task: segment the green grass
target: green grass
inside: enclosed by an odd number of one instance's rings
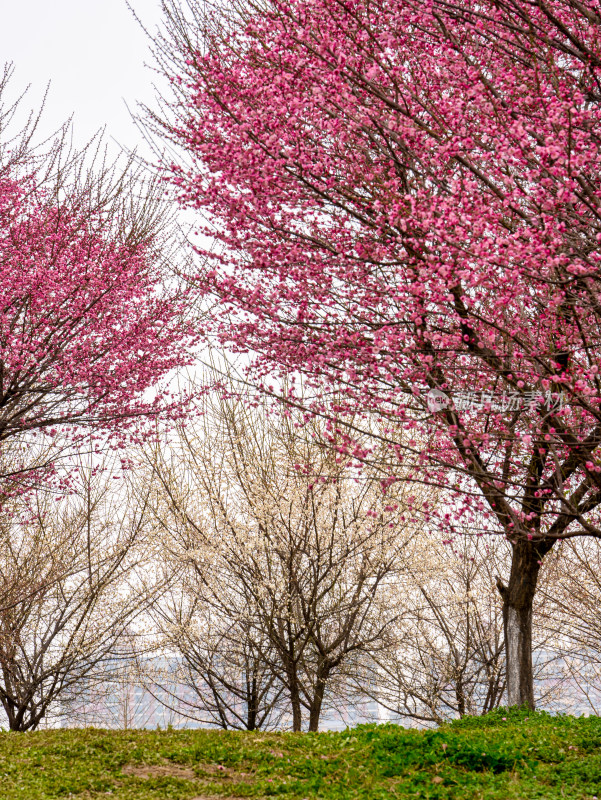
[[[51,800],[58,798],[110,798],[117,800],[203,800],[218,797],[346,800],[404,798],[510,800],[514,798],[585,799],[601,796],[601,718],[556,717],[519,710],[499,711],[484,718],[470,718],[429,731],[408,730],[392,725],[360,727],[340,733],[299,734],[255,734],[209,731],[148,731],[56,730],[22,734],[0,733],[0,799]]]

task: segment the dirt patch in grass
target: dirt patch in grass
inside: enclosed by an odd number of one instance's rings
[[[125,775],[143,778],[169,777],[173,777],[190,780],[196,780],[197,776],[194,770],[176,764],[166,763],[157,765],[127,765],[123,767],[122,771]]]
[[[202,764],[198,767],[202,772],[203,774],[208,775],[212,778],[218,778],[222,780],[227,780],[239,783],[250,783],[254,782],[254,776],[252,773],[242,772],[238,772],[230,768],[221,765],[213,764]]]

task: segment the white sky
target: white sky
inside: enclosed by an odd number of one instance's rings
[[[82,144],[100,128],[106,126],[107,136],[130,148],[136,146],[140,137],[130,118],[125,102],[133,109],[137,100],[151,102],[154,95],[152,85],[155,78],[151,70],[143,65],[150,60],[148,40],[129,10],[124,0],[0,0],[0,64],[13,61],[15,68],[11,98],[30,83],[31,89],[28,105],[36,105],[49,81],[50,87],[44,118],[44,132],[49,132],[73,114],[77,144]],[[159,0],[133,0],[131,4],[148,29],[154,31],[161,17]]]

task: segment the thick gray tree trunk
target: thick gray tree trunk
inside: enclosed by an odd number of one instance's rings
[[[532,654],[532,622],[533,604],[541,563],[544,556],[552,547],[553,542],[537,542],[526,540],[519,540],[512,544],[513,551],[511,569],[508,585],[506,587],[499,579],[497,584],[503,600],[503,612],[506,659],[507,705],[535,708]]]

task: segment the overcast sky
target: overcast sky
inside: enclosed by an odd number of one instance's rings
[[[0,30],[0,63],[14,62],[13,95],[28,84],[32,85],[30,104],[42,97],[46,84],[50,81],[50,91],[46,106],[45,130],[56,127],[73,113],[77,142],[82,143],[101,127],[106,126],[108,134],[127,147],[134,147],[140,137],[128,114],[125,101],[133,108],[137,99],[149,102],[152,98],[153,74],[144,65],[150,58],[147,38],[127,7],[125,0],[0,0],[1,17]],[[154,30],[160,18],[159,0],[133,0],[132,5],[149,29]]]

